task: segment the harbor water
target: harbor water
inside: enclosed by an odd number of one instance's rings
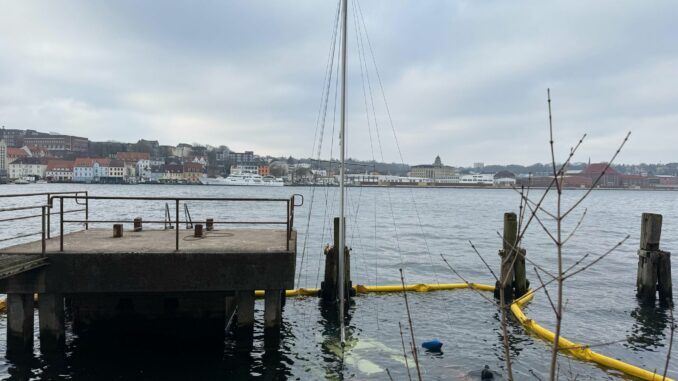
[[[175,346],[170,338],[110,337],[87,343],[67,329],[67,352],[58,358],[42,356],[37,337],[33,357],[20,360],[6,360],[6,316],[0,315],[0,378],[5,379],[147,380],[356,379],[389,380],[387,369],[395,381],[407,379],[399,325],[403,324],[406,347],[410,341],[403,294],[369,294],[356,296],[351,304],[346,348],[340,347],[334,313],[323,309],[315,297],[289,298],[284,308],[281,344],[275,349],[264,347],[263,327],[257,323],[252,350],[238,348],[230,335],[221,349]],[[442,254],[463,277],[472,282],[494,284],[494,278],[471,248],[471,241],[496,273],[499,268],[500,236],[504,212],[519,212],[520,196],[511,189],[396,188],[353,187],[348,190],[347,242],[351,249],[352,284],[384,285],[401,283],[399,269],[403,269],[406,283],[462,283],[441,258]],[[670,314],[666,306],[640,306],[635,296],[641,212],[664,214],[661,248],[678,254],[678,193],[654,191],[596,190],[573,212],[563,226],[565,237],[577,224],[585,208],[587,213],[575,235],[563,248],[565,269],[589,252],[586,264],[630,236],[617,250],[591,268],[567,280],[564,291],[563,335],[574,342],[593,345],[595,351],[652,371],[663,372],[669,340]],[[470,289],[408,294],[417,345],[426,340],[437,339],[444,343],[440,352],[429,352],[420,347],[420,363],[424,380],[475,380],[484,366],[503,374],[504,356],[499,313],[495,306]],[[304,205],[295,209],[295,227],[298,231],[296,287],[319,288],[324,270],[323,247],[332,241],[331,218],[337,215],[337,187],[246,187],[167,185],[8,184],[0,186],[0,194],[86,190],[93,196],[244,197],[286,198],[295,193],[304,195]],[[515,379],[548,379],[550,345],[531,335],[511,318],[509,332]],[[189,202],[192,220],[284,220],[285,209],[265,204],[249,205]],[[91,200],[90,219],[127,219],[164,220],[164,202],[136,201],[130,202]],[[533,223],[522,242],[529,258],[549,271],[556,272],[556,249],[540,225]],[[593,380],[629,379],[617,373],[563,355],[560,359],[560,375],[564,379]],[[554,327],[554,314],[543,292],[539,292],[524,312],[545,327]],[[13,223],[0,223],[2,238],[38,229],[39,219]],[[3,207],[43,204],[43,199],[2,199]],[[581,190],[565,190],[563,203],[570,206],[585,193]],[[678,351],[675,344],[668,376],[678,378]],[[256,301],[255,321],[262,322],[263,302]],[[529,262],[527,274],[533,286],[539,283]],[[547,196],[544,206],[555,211],[555,197]],[[52,218],[52,235],[57,236],[58,218]],[[68,224],[66,231],[83,229],[79,224]],[[554,228],[552,221],[542,214],[546,227]],[[0,242],[1,248],[22,241]],[[532,196],[538,198],[543,190],[531,190]],[[678,284],[674,269],[673,284]]]

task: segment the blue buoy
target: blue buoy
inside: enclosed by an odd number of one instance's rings
[[[436,339],[431,340],[423,342],[422,347],[428,350],[433,351],[440,351],[441,347],[442,347],[443,343]]]

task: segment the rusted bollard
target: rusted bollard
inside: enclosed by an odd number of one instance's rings
[[[113,237],[115,238],[119,238],[123,237],[123,224],[114,224],[113,227]]]
[[[637,276],[637,297],[644,301],[655,301],[657,292],[661,301],[672,302],[672,290],[671,273],[670,252],[663,251],[659,249],[662,223],[662,215],[658,214],[643,213],[641,223],[640,247],[638,251],[639,258]]]
[[[136,232],[138,232],[142,231],[142,218],[140,217],[136,217],[138,218],[134,218],[134,229],[132,229]]]
[[[201,224],[195,224],[194,229],[194,237],[201,238],[203,237],[203,225]]]
[[[210,218],[206,219],[206,230],[208,231],[212,231],[214,227],[214,222],[213,218]]]

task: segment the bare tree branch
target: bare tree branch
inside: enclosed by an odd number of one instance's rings
[[[529,263],[536,267],[544,273],[548,275],[552,278],[555,279],[556,277],[547,270],[546,271],[543,267],[531,260],[526,256],[522,254],[522,252],[515,247],[510,243],[507,242],[499,231],[496,231],[496,233],[502,240],[504,242],[508,244],[510,248],[516,252]]]
[[[498,278],[492,269],[487,263],[482,256],[478,251],[474,244],[473,244],[471,240],[469,240],[469,242],[474,251],[478,256],[493,276],[498,283],[499,281],[499,279]]]
[[[399,321],[398,323],[400,332],[403,354],[407,371],[409,381],[412,381],[408,359],[405,346],[404,339],[401,322]]]
[[[663,380],[666,380],[666,377],[670,361],[673,341],[674,335],[675,325],[673,311],[673,303],[670,303],[669,307],[670,317],[670,334],[669,347],[668,347],[666,359],[665,366],[663,373]]]
[[[533,267],[534,271],[541,285],[541,287],[544,291],[551,306],[556,316],[558,317],[558,313],[551,297],[548,291],[548,289],[545,285],[536,267]]]
[[[567,238],[563,241],[563,245],[567,243],[572,236],[574,235],[581,225],[587,213],[587,208],[585,208],[583,213],[575,227],[570,233]]]
[[[611,159],[607,164],[605,168],[597,178],[590,188],[586,192],[583,196],[568,209],[562,216],[563,219],[576,208],[590,193],[597,185],[616,158],[628,140],[630,136],[631,132],[629,131],[626,135],[624,139],[614,154]]]
[[[623,243],[631,237],[628,234],[627,236],[606,252],[585,266],[572,273],[563,276],[563,281],[568,279],[573,276],[591,267],[610,254],[622,245],[625,244]]]

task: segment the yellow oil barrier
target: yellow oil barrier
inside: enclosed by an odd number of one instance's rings
[[[580,360],[596,363],[606,368],[616,370],[643,380],[652,381],[675,381],[669,378],[664,378],[660,375],[612,358],[605,356],[595,352],[585,345],[572,342],[563,337],[559,337],[559,346],[564,352]],[[511,312],[526,330],[552,343],[554,342],[555,334],[527,317],[521,309],[533,299],[534,293],[531,289],[526,295],[514,302],[511,306]],[[455,283],[453,284],[413,284],[404,286],[405,291],[416,292],[424,292],[472,288],[482,291],[494,291],[495,286],[475,283]],[[391,293],[403,291],[403,285],[370,286],[366,285],[357,285],[353,287],[357,294],[376,293]],[[291,290],[286,290],[286,297],[307,296],[317,296],[321,289],[315,288],[299,288]],[[6,307],[6,299],[2,298],[0,302],[0,312],[5,311]],[[258,290],[254,292],[256,297],[264,297],[266,291]]]
[[[614,369],[643,380],[654,381],[674,381],[669,378],[663,378],[663,376],[632,365],[603,355],[593,351],[586,345],[574,343],[561,336],[559,339],[559,347],[565,352],[583,361],[594,362],[608,369]],[[527,330],[548,341],[553,343],[555,338],[555,333],[543,327],[528,317],[523,313],[522,308],[525,304],[532,300],[534,294],[533,291],[528,291],[528,293],[511,305],[511,310],[513,314]]]

